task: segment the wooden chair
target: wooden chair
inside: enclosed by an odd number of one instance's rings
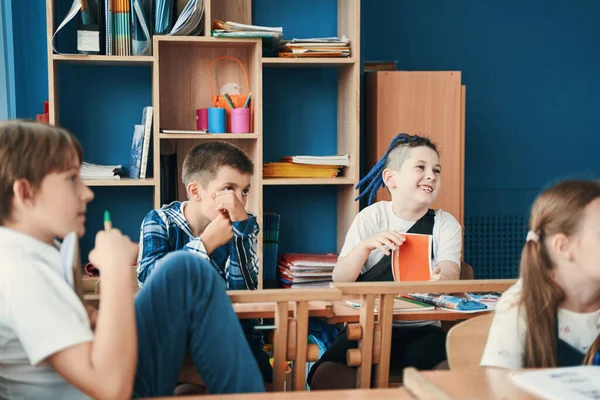
[[[448,333],[446,341],[447,354],[449,365],[451,369],[456,369],[478,367],[485,347],[493,315],[491,313],[469,319],[454,326]]]

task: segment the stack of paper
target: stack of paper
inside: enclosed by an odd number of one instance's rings
[[[263,176],[266,178],[330,178],[337,177],[340,171],[339,167],[327,165],[319,165],[297,164],[286,162],[271,162],[263,166]]]
[[[282,161],[289,162],[296,164],[322,165],[339,166],[350,166],[350,160],[348,154],[342,154],[344,155],[320,156],[307,156],[303,155],[293,156],[287,156],[282,158]]]
[[[331,276],[338,257],[336,253],[315,254],[293,253],[288,253],[281,255],[278,261],[278,269],[283,288],[328,287],[332,280]]]
[[[262,38],[280,40],[283,34],[283,27],[271,27],[252,25],[243,24],[230,21],[224,22],[220,20],[216,19],[213,24],[211,34],[215,37],[226,37],[249,38]]]
[[[122,169],[122,165],[99,165],[83,162],[80,168],[80,175],[82,179],[120,179],[120,176],[116,174],[116,170]]]
[[[348,57],[351,55],[350,46],[350,42],[344,35],[342,38],[336,37],[315,38],[307,39],[293,39],[287,42],[283,45],[283,49],[278,53],[279,57]]]
[[[204,0],[189,0],[187,4],[179,16],[169,35],[190,36],[197,36],[202,34],[204,26]]]

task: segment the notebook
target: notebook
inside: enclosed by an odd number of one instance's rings
[[[404,233],[406,240],[397,250],[393,251],[392,258],[392,270],[395,282],[420,281],[429,281],[431,277],[431,263],[432,235],[417,234],[409,233]]]
[[[577,367],[568,367],[539,370],[515,373],[511,374],[511,378],[514,383],[521,388],[543,399],[550,400],[561,400],[565,399],[574,400],[591,400],[600,398],[600,366],[579,366]]]
[[[415,300],[399,297],[394,298],[393,312],[402,311],[425,311],[434,310],[435,306]],[[360,308],[361,304],[359,299],[353,299],[349,300],[345,300],[345,304],[354,308]],[[377,300],[375,308],[375,312],[377,312],[379,303]]]

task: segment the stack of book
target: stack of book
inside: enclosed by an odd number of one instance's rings
[[[294,39],[282,43],[282,49],[278,54],[279,57],[337,57],[350,57],[351,53],[350,48],[350,42],[344,35],[342,38],[336,37],[315,38],[307,39]]]
[[[80,168],[80,174],[81,178],[85,180],[98,179],[120,179],[119,172],[123,170],[121,165],[99,165],[83,162]]]
[[[230,21],[224,22],[220,20],[216,19],[213,24],[211,32],[211,35],[215,37],[254,38],[273,39],[278,41],[283,35],[283,27],[271,27],[243,24]]]
[[[344,155],[328,156],[287,156],[282,158],[281,162],[271,162],[264,165],[263,170],[263,176],[266,178],[328,178],[337,177],[344,166],[349,166],[350,161],[348,155]]]
[[[334,253],[316,254],[292,253],[286,253],[281,255],[278,261],[278,267],[280,280],[283,288],[328,287],[332,279],[332,273],[337,261],[338,255]]]

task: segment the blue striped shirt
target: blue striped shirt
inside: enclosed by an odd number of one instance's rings
[[[186,203],[176,201],[157,210],[153,210],[149,212],[142,223],[140,235],[137,272],[139,285],[142,286],[144,282],[156,267],[159,260],[170,252],[181,250],[193,252],[210,262],[226,282],[227,290],[256,290],[258,285],[258,271],[257,240],[259,228],[254,215],[248,214],[248,220],[232,222],[234,236],[230,242],[214,250],[209,257],[201,239],[194,236],[183,212]]]

